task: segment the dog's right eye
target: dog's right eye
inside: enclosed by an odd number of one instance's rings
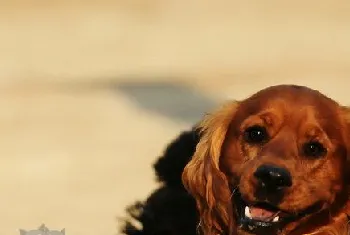
[[[320,142],[316,141],[310,141],[312,142],[305,143],[303,147],[304,154],[309,157],[320,157],[326,155],[327,151],[327,150]]]
[[[254,144],[260,144],[266,142],[268,139],[268,134],[266,128],[261,126],[256,125],[250,127],[245,130],[243,135],[244,139],[247,143]]]

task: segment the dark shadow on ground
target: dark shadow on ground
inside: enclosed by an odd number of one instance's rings
[[[115,84],[114,88],[128,97],[143,109],[166,117],[172,120],[184,122],[191,124],[197,123],[202,118],[204,114],[212,110],[218,103],[215,99],[197,91],[192,88],[185,85],[185,84],[166,82],[144,82],[146,83],[139,82],[121,83]]]

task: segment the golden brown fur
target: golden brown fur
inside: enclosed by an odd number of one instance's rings
[[[237,206],[232,197],[236,190],[242,194],[242,198],[247,202],[252,203],[257,200],[256,192],[257,184],[253,174],[260,165],[272,163],[285,168],[289,171],[293,180],[293,185],[284,191],[283,198],[278,202],[278,207],[292,214],[297,213],[315,205],[319,209],[285,225],[275,233],[278,234],[349,234],[348,226],[350,209],[349,196],[349,189],[350,113],[349,109],[340,105],[316,91],[309,88],[289,85],[282,85],[265,89],[242,101],[231,102],[204,118],[199,127],[201,131],[201,138],[192,159],[183,172],[183,182],[187,190],[193,195],[196,200],[201,219],[200,224],[204,235],[212,235],[223,234],[227,235],[242,234],[251,234],[239,228],[237,221]],[[263,126],[267,130],[270,137],[266,143],[259,146],[246,143],[243,139],[242,134],[247,128],[255,125]],[[314,158],[305,157],[301,150],[304,143],[314,140],[320,142],[327,151],[325,156]]]

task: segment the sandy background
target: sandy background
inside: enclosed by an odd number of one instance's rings
[[[0,186],[1,235],[18,235],[18,229],[36,229],[42,222],[52,229],[66,228],[67,235],[117,235],[117,216],[123,216],[124,207],[135,200],[145,198],[156,186],[151,166],[166,144],[181,131],[189,127],[219,102],[228,98],[240,99],[267,85],[282,83],[295,83],[309,85],[322,91],[345,104],[350,104],[350,1],[305,1],[222,1],[150,0],[83,1],[1,0],[0,5]]]

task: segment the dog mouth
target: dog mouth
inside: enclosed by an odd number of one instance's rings
[[[239,206],[238,213],[238,221],[239,225],[242,229],[253,233],[272,234],[276,231],[284,227],[288,223],[293,221],[297,219],[297,216],[288,213],[283,211],[278,208],[271,205],[267,203],[260,203],[248,204],[244,202]]]
[[[246,219],[255,220],[253,221],[267,222],[276,223],[280,222],[280,218],[281,219],[287,216],[289,216],[284,213],[276,208],[274,208],[270,205],[266,203],[259,203],[257,204],[248,206],[245,206],[244,211],[244,215]],[[282,215],[285,214],[284,216]]]
[[[300,219],[312,213],[316,212],[320,210],[319,204],[315,204],[302,212],[298,213],[290,213],[279,208],[267,202],[262,202],[248,203],[242,199],[241,195],[238,191],[233,195],[233,199],[236,206],[237,220],[238,226],[242,229],[250,233],[257,234],[277,234],[279,230],[283,229],[287,224]]]

